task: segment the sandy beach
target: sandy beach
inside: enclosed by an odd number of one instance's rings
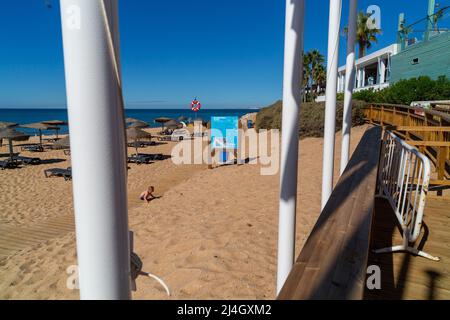
[[[130,228],[135,234],[135,251],[144,263],[143,271],[153,273],[165,280],[172,293],[171,299],[275,299],[276,253],[278,225],[278,197],[279,175],[261,176],[259,165],[225,166],[209,170],[206,165],[187,165],[177,166],[168,159],[147,165],[130,164],[128,187]],[[50,168],[66,168],[70,166],[70,158],[61,151],[48,151],[40,154],[22,153],[27,156],[38,156],[47,161],[38,166],[25,166],[19,169],[0,171],[0,299],[78,299],[78,291],[67,289],[67,267],[76,264],[76,254],[71,183],[61,178],[45,178],[43,171]],[[315,223],[320,211],[320,200],[323,138],[307,138],[300,142],[297,236],[297,252],[299,251]],[[146,277],[138,277],[137,292],[133,293],[133,299],[168,299],[163,289],[156,281]],[[137,196],[151,184],[155,186],[158,198],[148,205],[140,202]],[[169,142],[140,150],[141,152],[170,154],[175,143]],[[335,177],[338,177],[341,133],[336,133]],[[352,151],[356,146],[365,130],[364,126],[352,130]],[[9,151],[4,145],[0,150],[1,155]]]

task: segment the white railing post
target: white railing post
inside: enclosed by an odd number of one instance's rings
[[[118,31],[118,0],[61,0],[61,9],[68,110],[70,129],[74,203],[75,214],[80,294],[81,299],[96,300],[130,299],[130,254],[127,209],[125,138],[123,107],[121,99],[120,69]]]
[[[352,98],[355,81],[355,44],[356,38],[357,16],[357,0],[350,0],[349,18],[347,40],[347,52],[346,67],[345,88],[343,114],[342,139],[341,149],[340,170],[340,174],[344,173],[350,157],[350,139],[352,124]]]
[[[339,46],[339,39],[340,27],[342,4],[342,0],[330,0],[329,20],[328,41],[327,77],[325,118],[324,137],[323,168],[322,191],[322,203],[321,208],[324,208],[332,192],[333,186],[334,161],[335,139],[337,90],[337,76],[338,68]]]
[[[304,0],[286,0],[285,44],[284,61],[283,96],[282,127],[282,136],[280,186],[279,220],[278,247],[277,294],[281,290],[293,266],[295,257],[296,204],[297,196],[298,153],[299,135],[299,113],[301,101],[301,86],[303,74],[303,54]]]

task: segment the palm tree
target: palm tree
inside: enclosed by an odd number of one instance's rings
[[[444,10],[447,8],[443,8],[439,10],[433,15],[432,20],[434,27],[435,31],[439,31],[438,26],[438,21],[442,19],[444,15]]]
[[[311,64],[311,76],[316,85],[317,84],[315,78],[316,80],[316,75],[317,71],[320,66],[323,66],[324,60],[325,60],[323,55],[316,49],[314,49],[308,53],[310,62]]]
[[[374,28],[369,26],[369,23],[372,21],[370,13],[365,13],[362,11],[358,13],[357,24],[357,28],[356,39],[358,43],[359,49],[359,58],[360,58],[366,55],[366,50],[371,48],[373,42],[378,42],[377,35],[382,33],[381,29]],[[348,27],[344,27],[344,33],[348,35]]]
[[[314,88],[312,87],[316,86],[316,92],[318,84],[317,79],[318,79],[317,74],[319,70],[323,69],[324,57],[317,49],[315,49],[308,52],[303,55],[303,82],[302,86],[305,93],[304,96],[304,101],[306,98],[306,89],[309,87]]]
[[[316,85],[316,94],[319,94],[320,88],[324,88],[326,83],[326,79],[327,73],[325,66],[323,64],[319,64],[315,72],[314,79],[314,81]]]
[[[303,81],[302,85],[303,93],[303,101],[306,102],[307,98],[307,96],[306,91],[309,86],[311,77],[311,66],[310,68],[311,62],[310,57],[308,53],[307,54],[303,54]]]

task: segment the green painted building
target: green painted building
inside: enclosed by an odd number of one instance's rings
[[[407,47],[391,57],[391,75],[390,82],[393,83],[401,79],[416,78],[420,76],[428,76],[433,79],[437,79],[439,76],[446,75],[450,80],[450,32],[444,32],[433,36],[428,40],[408,45]]]

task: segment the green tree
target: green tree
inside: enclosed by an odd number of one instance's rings
[[[361,11],[358,15],[357,22],[356,41],[358,42],[359,54],[359,58],[366,56],[367,49],[371,48],[373,43],[378,41],[377,36],[382,33],[381,29],[374,28],[369,26],[371,19],[371,14]],[[344,34],[347,35],[348,33],[348,25],[344,29]]]

